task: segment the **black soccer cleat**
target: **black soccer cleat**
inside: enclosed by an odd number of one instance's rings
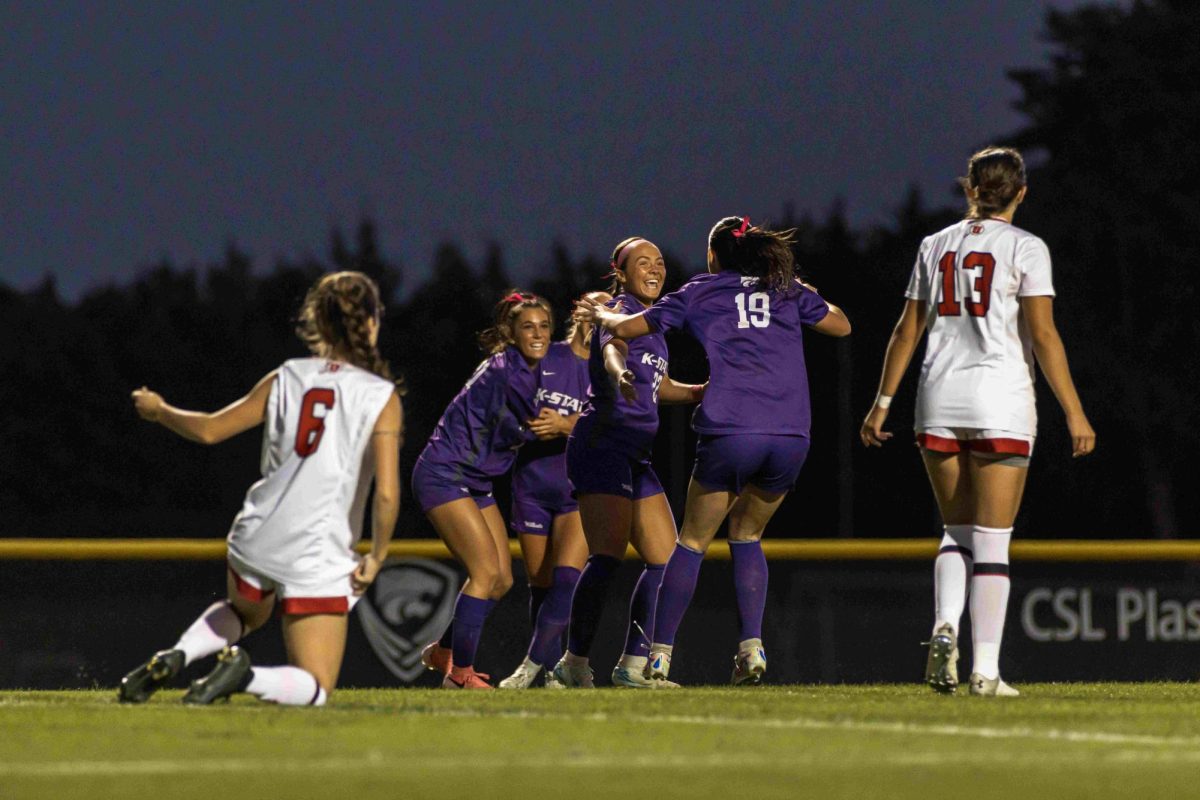
[[[118,700],[122,703],[144,703],[158,690],[164,686],[184,668],[185,652],[175,649],[158,651],[147,661],[122,678],[118,691]]]
[[[208,705],[220,699],[226,699],[231,695],[245,690],[251,679],[251,661],[247,652],[236,646],[224,648],[217,658],[218,662],[215,668],[206,676],[192,682],[190,688],[183,698],[182,703],[196,705]]]

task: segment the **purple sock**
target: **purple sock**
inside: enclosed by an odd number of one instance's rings
[[[622,561],[614,557],[595,553],[589,557],[577,583],[573,597],[569,631],[569,651],[575,655],[586,657],[590,651],[613,578]]]
[[[539,612],[551,590],[551,587],[541,587],[530,584],[529,589],[530,593],[529,614],[530,625],[532,630],[536,630]]]
[[[460,592],[455,607],[453,621],[453,662],[456,667],[465,666],[473,666],[483,625],[495,601],[475,598]]]
[[[729,541],[733,568],[733,573],[741,630],[740,641],[761,637],[762,622],[764,614],[768,582],[768,567],[760,541]]]
[[[553,585],[549,590],[538,616],[534,634],[528,652],[528,657],[535,663],[551,669],[562,656],[562,634],[566,629],[570,620],[572,596],[580,576],[580,571],[572,567],[556,567],[553,571]]]
[[[638,656],[647,656],[653,635],[659,589],[663,579],[665,565],[646,564],[631,597],[628,628],[624,651],[625,655]]]
[[[656,643],[673,645],[677,630],[693,596],[704,554],[677,543],[663,573],[657,605],[653,635]]]

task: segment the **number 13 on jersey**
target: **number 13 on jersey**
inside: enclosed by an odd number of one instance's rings
[[[994,257],[989,253],[973,251],[964,256],[960,270],[967,271],[981,270],[979,274],[975,276],[966,300],[967,311],[973,317],[984,317],[990,306],[990,296],[996,262]],[[941,299],[937,306],[938,315],[942,317],[962,315],[962,306],[957,295],[956,251],[948,251],[939,259],[938,268],[941,278]]]
[[[764,292],[755,292],[748,295],[743,292],[735,295],[735,301],[739,314],[738,329],[744,329],[752,327],[759,328],[767,328],[770,323],[769,294]]]

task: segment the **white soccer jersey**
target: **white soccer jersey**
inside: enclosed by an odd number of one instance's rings
[[[327,586],[330,579],[349,574],[358,564],[351,547],[360,537],[366,498],[374,475],[370,447],[372,430],[395,388],[392,382],[349,364],[315,358],[287,360],[279,369],[266,408],[261,466],[262,478],[252,486],[227,538],[230,556],[272,579],[292,588]]]
[[[1049,252],[1043,240],[1000,219],[963,220],[923,240],[905,296],[926,303],[928,340],[918,386],[915,421],[917,430],[930,427],[995,429],[1035,436],[1037,423],[1034,390],[1034,357],[1031,336],[1020,309],[1019,297],[1054,295]]]

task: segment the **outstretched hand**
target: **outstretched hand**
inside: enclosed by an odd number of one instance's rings
[[[634,373],[630,370],[626,369],[621,374],[617,382],[617,388],[622,397],[628,402],[632,403],[636,402],[638,395]]]
[[[575,302],[575,308],[572,315],[575,320],[585,323],[591,323],[611,328],[617,316],[612,310],[607,308],[604,304],[589,296],[585,295]]]
[[[158,421],[164,402],[162,396],[144,386],[133,391],[131,395],[136,411],[142,419],[153,422]]]

